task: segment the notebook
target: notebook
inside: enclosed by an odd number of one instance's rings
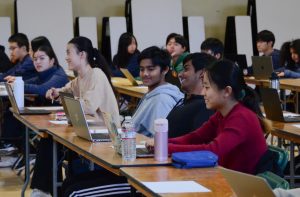
[[[72,121],[71,123],[69,112],[66,106],[64,97],[74,98],[74,95],[70,93],[63,92],[59,92],[59,94],[60,100],[64,110],[67,120],[69,125],[72,125]]]
[[[23,108],[19,108],[16,101],[11,85],[9,83],[5,83],[6,90],[8,94],[9,99],[11,103],[11,105],[15,113],[22,115],[47,115],[51,113],[51,111],[40,109],[29,109],[25,107]]]
[[[248,73],[248,72],[247,68],[248,70],[246,55],[242,54],[224,54],[224,57],[227,59],[232,61],[236,63],[243,72],[244,75],[247,75]]]
[[[300,122],[300,115],[294,114],[296,115],[291,115],[291,113],[287,114],[289,115],[284,115],[283,111],[282,110],[280,99],[278,93],[276,89],[268,88],[260,88],[260,91],[263,104],[265,113],[267,118],[274,121],[287,122]]]
[[[120,69],[120,70],[124,75],[130,82],[133,86],[137,86],[142,85],[142,83],[138,81],[136,81],[134,77],[132,75],[128,70],[129,69],[121,68]]]
[[[248,197],[275,197],[275,195],[272,190],[271,188],[266,181],[266,180],[260,177],[228,169],[220,167],[219,169],[225,178],[236,194],[237,196]]]
[[[119,136],[120,136],[121,130],[119,129],[117,129],[117,127],[111,115],[107,113],[102,112],[102,115],[106,126],[107,126],[109,134],[113,143],[113,144],[117,144],[121,145],[121,140]],[[137,145],[136,150],[136,157],[144,158],[147,157],[152,157],[155,155],[148,151],[146,147],[138,147]],[[121,147],[118,147],[114,146],[114,149],[115,147],[117,153],[122,154],[121,151]]]
[[[268,79],[270,78],[273,71],[273,67],[272,58],[271,56],[252,56],[253,72],[254,77],[259,80],[262,79]]]
[[[93,125],[87,123],[85,115],[82,106],[81,101],[73,98],[68,97],[64,97],[65,104],[71,121],[74,128],[74,131],[76,135],[80,137],[88,140],[92,142],[107,142],[111,141],[108,132],[107,128],[105,126]]]

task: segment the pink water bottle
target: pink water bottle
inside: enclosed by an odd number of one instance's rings
[[[154,144],[154,156],[156,161],[162,161],[160,162],[167,161],[168,157],[168,120],[166,119],[156,119],[154,122],[154,129],[155,133]]]

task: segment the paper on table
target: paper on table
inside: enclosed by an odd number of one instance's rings
[[[26,107],[27,109],[34,110],[43,110],[56,111],[63,110],[63,107],[61,106],[51,107],[53,106],[49,107],[45,107],[47,106],[43,107]]]
[[[166,181],[162,182],[142,182],[144,185],[156,193],[179,193],[198,192],[211,192],[210,190],[197,183],[194,181]]]
[[[66,121],[48,121],[53,124],[63,125],[67,125],[69,123]]]
[[[300,128],[300,124],[293,124],[294,127]]]

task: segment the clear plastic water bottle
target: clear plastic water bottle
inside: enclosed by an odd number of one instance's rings
[[[126,116],[125,119],[125,120],[122,125],[121,143],[122,155],[122,159],[125,161],[132,161],[136,159],[136,134],[134,125],[130,116]]]
[[[16,77],[14,82],[13,85],[13,91],[16,101],[17,104],[19,108],[23,108],[24,106],[24,80],[23,82],[22,77]]]

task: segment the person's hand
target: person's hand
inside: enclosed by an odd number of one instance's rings
[[[148,141],[147,139],[145,146],[147,149],[149,153],[154,153],[154,139],[149,139]]]
[[[59,96],[59,92],[58,89],[54,88],[49,89],[46,93],[46,98],[49,99],[53,100],[57,98]]]
[[[15,80],[16,79],[15,76],[9,76],[11,75],[7,76],[3,79],[5,80],[9,83],[13,83]]]
[[[278,72],[276,73],[278,77],[284,77],[284,72]]]

